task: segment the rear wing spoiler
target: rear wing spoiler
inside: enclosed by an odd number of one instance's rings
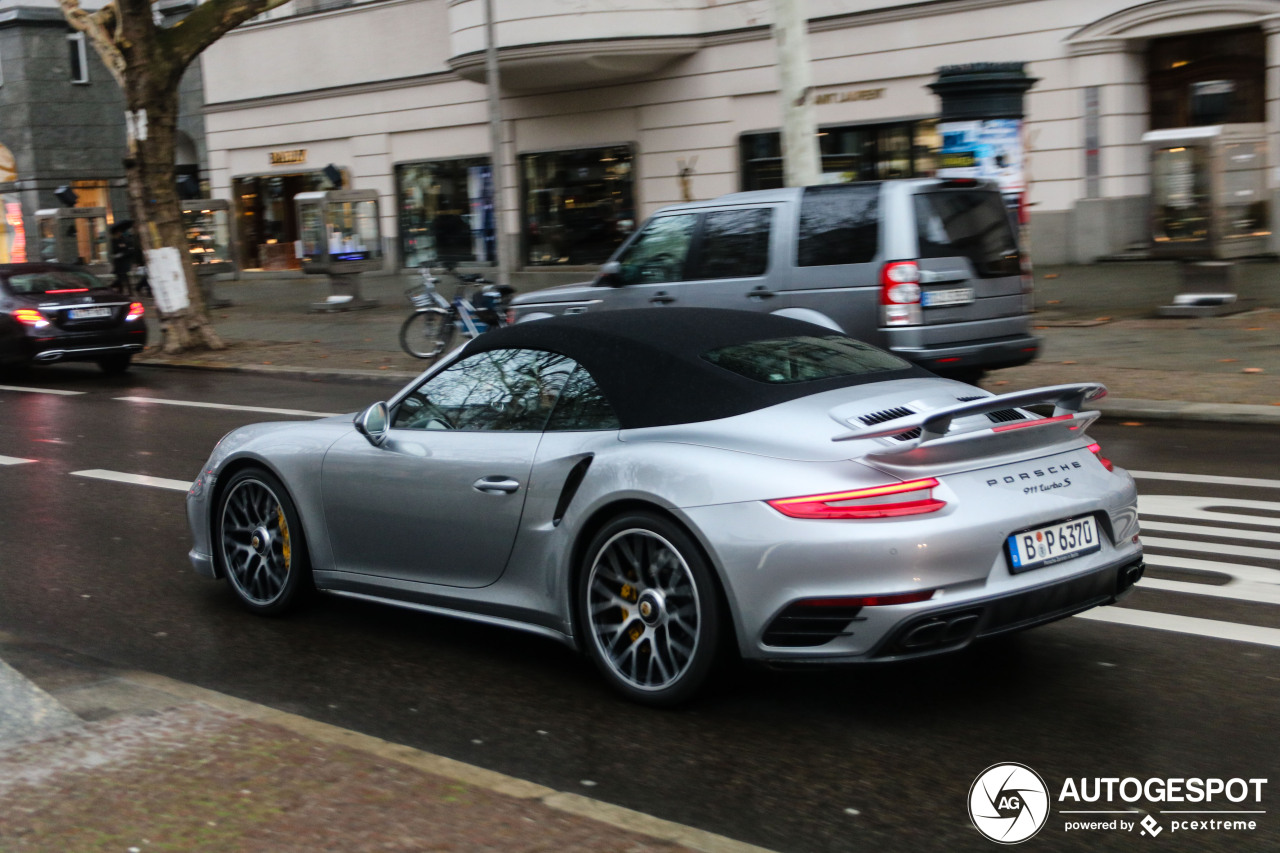
[[[1094,382],[1051,386],[983,398],[926,412],[916,413],[869,426],[861,427],[834,437],[832,441],[843,441],[890,437],[919,428],[919,437],[904,442],[892,452],[908,451],[947,435],[955,419],[1014,408],[1051,404],[1055,407],[1051,416],[1034,420],[1016,421],[991,426],[991,432],[1029,428],[1070,420],[1081,420],[1087,425],[1101,414],[1095,411],[1081,414],[1084,405],[1107,395],[1106,387]],[[848,426],[847,420],[836,418],[841,425]]]

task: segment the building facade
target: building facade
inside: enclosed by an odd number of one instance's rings
[[[298,0],[228,34],[205,54],[206,125],[213,192],[233,201],[243,267],[289,267],[296,230],[290,199],[299,191],[326,187],[325,166],[338,168],[346,185],[379,191],[390,266],[453,258],[484,263],[492,258],[495,228],[510,234],[516,272],[544,283],[575,277],[603,260],[643,218],[665,204],[780,184],[780,110],[771,0],[494,0],[504,146],[495,171],[490,160],[482,0]],[[1024,161],[1032,254],[1041,263],[1088,262],[1150,239],[1151,166],[1145,131],[1191,124],[1246,123],[1266,129],[1267,193],[1274,205],[1280,180],[1280,0],[926,0],[807,0],[814,103],[824,172],[836,179],[875,179],[932,174],[939,164],[939,100],[928,87],[941,67],[981,62],[1023,62],[1036,83],[1025,96]]]
[[[68,206],[54,194],[61,187],[68,187],[76,194],[76,207],[104,207],[110,221],[131,218],[123,161],[127,151],[123,93],[84,34],[70,28],[56,0],[0,0],[0,196],[4,205],[3,232],[0,241],[0,263],[23,258],[28,236],[36,234],[34,215],[38,210]],[[208,190],[202,167],[205,158],[201,104],[203,90],[198,63],[190,68],[182,80],[176,172],[190,179],[180,186],[189,197]],[[170,23],[194,7],[193,0],[161,0],[156,6]]]

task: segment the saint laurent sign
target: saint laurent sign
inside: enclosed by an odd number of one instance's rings
[[[843,92],[819,94],[814,97],[815,104],[841,103],[841,102],[874,100],[882,98],[885,92],[885,88],[876,88],[872,89],[851,90]]]

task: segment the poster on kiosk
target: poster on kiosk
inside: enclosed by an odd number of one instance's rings
[[[943,122],[938,128],[943,140],[937,175],[943,178],[966,178],[990,180],[998,184],[1009,208],[1015,211],[1020,210],[1025,187],[1022,119],[988,119],[984,120]]]

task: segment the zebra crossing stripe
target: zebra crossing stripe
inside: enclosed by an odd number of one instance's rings
[[[1229,622],[1148,611],[1124,607],[1103,607],[1077,614],[1077,618],[1135,627],[1140,627],[1197,636],[1243,642],[1280,648],[1280,629],[1246,625]]]
[[[1130,475],[1138,479],[1165,480],[1211,484],[1255,487],[1280,489],[1280,480],[1209,475],[1200,475],[1128,470]]]
[[[14,465],[34,462],[37,460],[6,456],[0,456],[0,465]]]

